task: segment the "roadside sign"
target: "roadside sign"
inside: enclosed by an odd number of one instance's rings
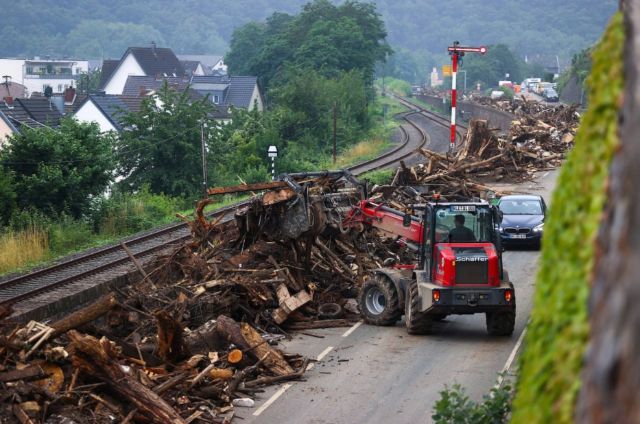
[[[452,76],[452,66],[450,65],[443,65],[442,67],[442,71],[443,77],[448,77]]]

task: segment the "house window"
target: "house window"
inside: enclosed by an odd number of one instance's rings
[[[49,86],[50,85],[46,84],[42,86],[44,87],[43,88],[42,92],[44,93]]]
[[[26,74],[31,75],[33,75],[33,68],[32,66],[28,66],[27,68],[26,66]]]
[[[214,103],[217,104],[219,103],[219,97],[218,95],[214,95]]]
[[[64,85],[60,84],[58,86],[58,92],[62,92],[63,90],[63,86]]]

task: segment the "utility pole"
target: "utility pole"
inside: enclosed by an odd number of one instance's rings
[[[337,160],[337,102],[334,102],[333,111],[333,163],[335,164]]]
[[[201,123],[201,144],[202,166],[202,174],[203,194],[204,198],[208,197],[207,191],[208,185],[208,176],[206,152],[206,147],[204,131],[204,127],[205,127],[204,123]]]
[[[455,148],[456,136],[456,115],[457,97],[456,82],[459,59],[464,56],[466,52],[471,52],[483,54],[487,53],[487,48],[485,46],[477,47],[462,47],[458,41],[454,41],[453,46],[448,47],[448,51],[452,58],[452,79],[451,102],[451,122],[450,145],[450,152]]]

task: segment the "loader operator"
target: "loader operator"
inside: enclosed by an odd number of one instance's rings
[[[449,231],[449,242],[455,243],[472,242],[476,242],[475,236],[472,230],[464,226],[465,220],[465,216],[460,214],[454,216],[455,227]]]

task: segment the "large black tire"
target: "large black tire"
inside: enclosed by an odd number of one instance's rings
[[[408,333],[416,335],[431,334],[434,332],[434,322],[433,317],[425,314],[420,311],[421,307],[417,284],[417,280],[412,280],[408,287],[406,300],[405,303],[405,323]]]
[[[326,303],[318,306],[318,315],[320,319],[337,319],[342,317],[343,313],[343,309],[339,304],[333,303]]]
[[[493,336],[511,336],[513,333],[515,325],[516,310],[514,305],[513,309],[496,312],[486,313],[486,325],[488,333]]]
[[[378,273],[373,279],[366,280],[361,287],[359,298],[359,306],[361,311],[361,315],[366,323],[381,326],[388,326],[393,325],[400,319],[402,312],[400,308],[399,297],[393,282],[386,276]]]

